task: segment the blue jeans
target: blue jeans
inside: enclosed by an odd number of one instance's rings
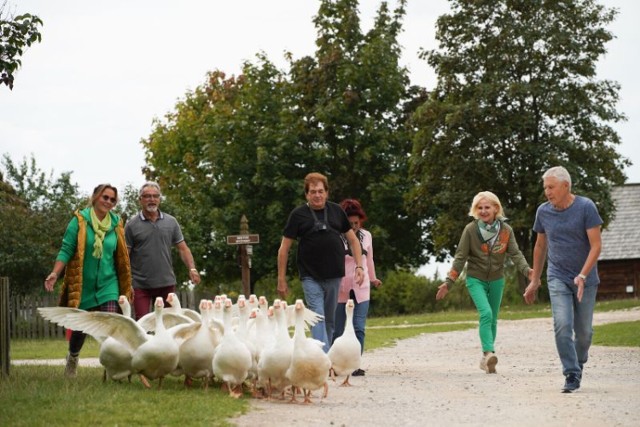
[[[598,285],[585,286],[582,301],[578,303],[577,296],[577,286],[572,283],[565,283],[557,279],[551,279],[548,284],[554,322],[554,331],[557,350],[562,364],[564,375],[572,374],[582,375],[582,368],[588,359],[588,353],[591,343],[593,334],[592,321]]]
[[[312,337],[324,343],[323,350],[328,353],[334,331],[335,313],[337,304],[338,294],[341,278],[328,279],[324,280],[317,280],[310,277],[304,277],[301,279],[305,298],[305,303],[308,308],[316,313],[324,316],[324,320],[319,322],[311,328],[311,333]]]
[[[366,319],[369,307],[369,300],[360,302],[356,302],[354,297],[354,304],[355,302],[353,320],[353,325],[356,336],[361,346],[361,355],[364,349],[365,327]],[[338,303],[335,316],[335,329],[333,339],[334,340],[343,334],[346,322],[346,311],[345,313],[346,303]]]

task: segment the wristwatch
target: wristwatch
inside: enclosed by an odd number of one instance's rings
[[[579,277],[584,281],[586,280],[586,276],[585,275],[580,273],[579,275],[578,273],[578,277]]]

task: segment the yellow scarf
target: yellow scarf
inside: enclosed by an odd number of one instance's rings
[[[103,242],[106,232],[110,230],[111,226],[111,217],[108,211],[105,217],[101,222],[95,213],[95,209],[91,207],[90,212],[91,224],[93,229],[95,233],[95,238],[92,255],[96,258],[101,258],[103,253]]]

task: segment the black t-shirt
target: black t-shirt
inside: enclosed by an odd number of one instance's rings
[[[315,220],[309,206],[305,204],[294,209],[289,216],[288,220],[283,232],[284,237],[298,240],[297,263],[300,277],[311,277],[318,280],[322,280],[343,277],[345,273],[344,264],[345,248],[340,235],[350,230],[350,224],[345,212],[338,204],[327,201],[325,205],[327,216],[328,227],[314,231]],[[318,222],[324,223],[325,214],[324,210],[314,210]]]

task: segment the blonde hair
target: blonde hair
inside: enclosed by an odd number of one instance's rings
[[[107,183],[103,184],[100,184],[94,188],[92,195],[90,199],[90,206],[95,206],[105,190],[110,189],[115,193],[115,197],[117,201],[118,199],[118,192],[117,188]]]
[[[497,208],[496,219],[504,219],[505,215],[500,201],[498,197],[493,193],[489,191],[483,191],[476,194],[473,199],[468,215],[474,217],[472,218],[478,219],[478,206],[482,200],[486,200]]]

